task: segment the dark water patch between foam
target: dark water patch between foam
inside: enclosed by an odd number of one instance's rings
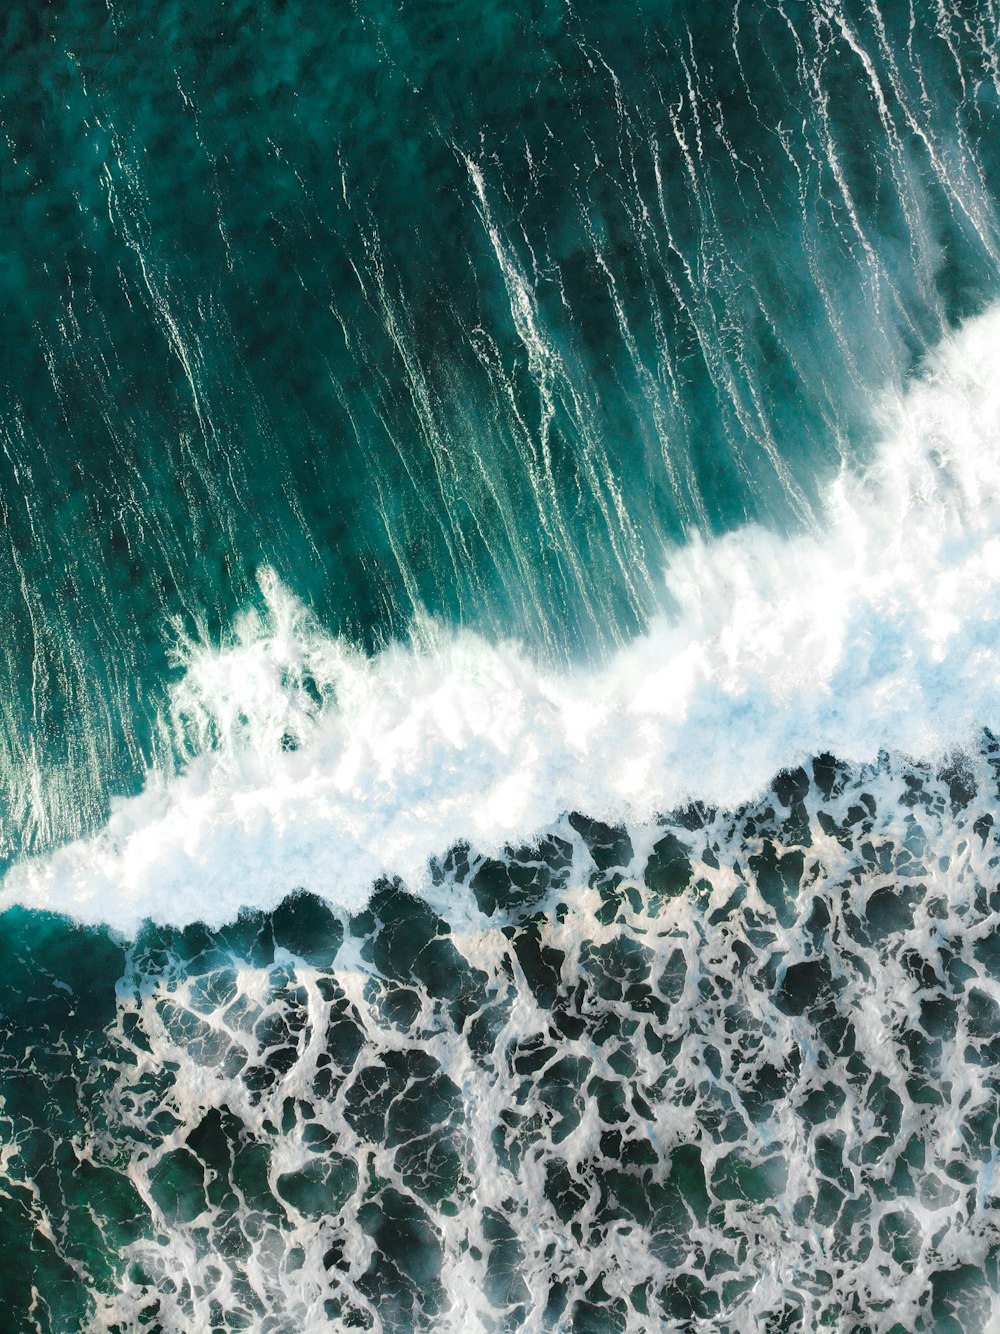
[[[1000,1248],[994,1181],[1000,1099],[1000,953],[997,949],[996,743],[987,735],[977,757],[937,772],[895,761],[857,770],[826,756],[779,778],[765,798],[734,813],[693,806],[655,826],[615,829],[574,814],[539,844],[489,861],[460,846],[438,865],[427,898],[385,882],[353,918],[303,894],[219,930],[145,927],[131,944],[21,910],[5,915],[1,990],[4,1183],[0,1213],[6,1255],[0,1306],[9,1325],[49,1330],[215,1328],[521,1329],[778,1328],[982,1329],[995,1306]]]

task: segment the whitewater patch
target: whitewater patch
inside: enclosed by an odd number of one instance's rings
[[[183,671],[161,720],[165,752],[177,758],[150,771],[143,793],[117,802],[103,831],[8,872],[4,901],[52,910],[133,933],[141,921],[222,924],[247,906],[269,908],[294,889],[306,889],[349,911],[361,908],[379,877],[398,876],[414,891],[427,884],[429,860],[462,840],[486,854],[532,839],[568,810],[635,826],[695,798],[728,808],[757,795],[777,772],[825,750],[849,762],[868,763],[884,750],[932,760],[970,744],[980,728],[1000,725],[1000,309],[993,309],[942,342],[904,392],[886,395],[881,407],[882,441],[865,470],[845,471],[826,488],[823,533],[788,537],[751,526],[714,541],[693,540],[668,557],[664,616],[599,668],[557,671],[540,667],[525,648],[428,621],[415,626],[410,641],[367,656],[327,631],[268,569],[261,573],[262,606],[245,613],[222,645],[182,639],[176,648]]]

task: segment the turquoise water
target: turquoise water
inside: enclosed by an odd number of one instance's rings
[[[0,65],[0,286],[6,333],[0,376],[0,869],[6,873],[0,982],[1,1326],[14,1330],[987,1329],[998,1319],[994,926],[1000,504],[999,30],[992,0],[593,3],[136,4],[77,0],[8,9]]]
[[[639,6],[622,22],[599,6],[357,6],[332,16],[308,6],[119,9],[96,3],[11,9],[2,100],[8,159],[4,197],[4,610],[7,623],[2,765],[17,793],[3,832],[8,851],[46,847],[101,822],[110,792],[133,789],[150,760],[175,617],[219,635],[254,591],[254,574],[265,562],[336,631],[370,647],[406,630],[418,606],[489,633],[520,636],[545,655],[599,655],[642,626],[660,603],[664,545],[757,519],[778,527],[816,523],[817,481],[871,442],[871,400],[995,290],[995,47],[988,13],[937,21],[937,11],[851,9],[825,18],[821,10]]]

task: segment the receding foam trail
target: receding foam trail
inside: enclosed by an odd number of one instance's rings
[[[785,538],[751,527],[709,543],[693,542],[674,556],[665,577],[675,612],[597,671],[558,674],[539,670],[522,648],[431,625],[418,627],[412,643],[366,657],[328,634],[269,571],[260,579],[267,611],[245,615],[223,647],[188,644],[166,726],[187,760],[174,776],[151,773],[143,794],[118,802],[104,831],[9,872],[5,899],[132,931],[142,921],[222,923],[244,906],[268,907],[300,886],[351,910],[360,907],[381,875],[399,875],[415,890],[426,881],[428,860],[463,838],[485,853],[535,834],[570,809],[608,820],[644,821],[693,797],[728,806],[755,795],[778,770],[824,749],[850,761],[872,760],[882,748],[930,759],[967,743],[978,727],[1000,724],[1000,307],[942,343],[905,395],[887,406],[885,440],[864,475],[843,474],[827,491],[825,536]]]

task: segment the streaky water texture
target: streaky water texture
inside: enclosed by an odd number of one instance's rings
[[[0,765],[10,791],[3,836],[8,856],[49,847],[104,821],[109,791],[134,790],[150,760],[173,620],[220,633],[253,594],[257,569],[266,564],[328,624],[369,648],[402,631],[423,608],[491,636],[520,636],[548,661],[603,656],[661,610],[664,546],[759,519],[778,529],[818,527],[817,486],[872,441],[872,407],[945,332],[997,293],[997,19],[992,5],[902,4],[636,4],[613,16],[604,5],[363,3],[328,12],[310,4],[13,5],[6,29],[2,105],[8,157],[4,191],[3,542],[4,681]]]
[[[0,37],[0,291],[6,331],[0,383],[0,1329],[47,1331],[651,1331],[981,1331],[1000,1328],[998,829],[1000,797],[1000,15],[994,0],[635,0],[627,6],[545,0],[161,3],[14,2]]]

